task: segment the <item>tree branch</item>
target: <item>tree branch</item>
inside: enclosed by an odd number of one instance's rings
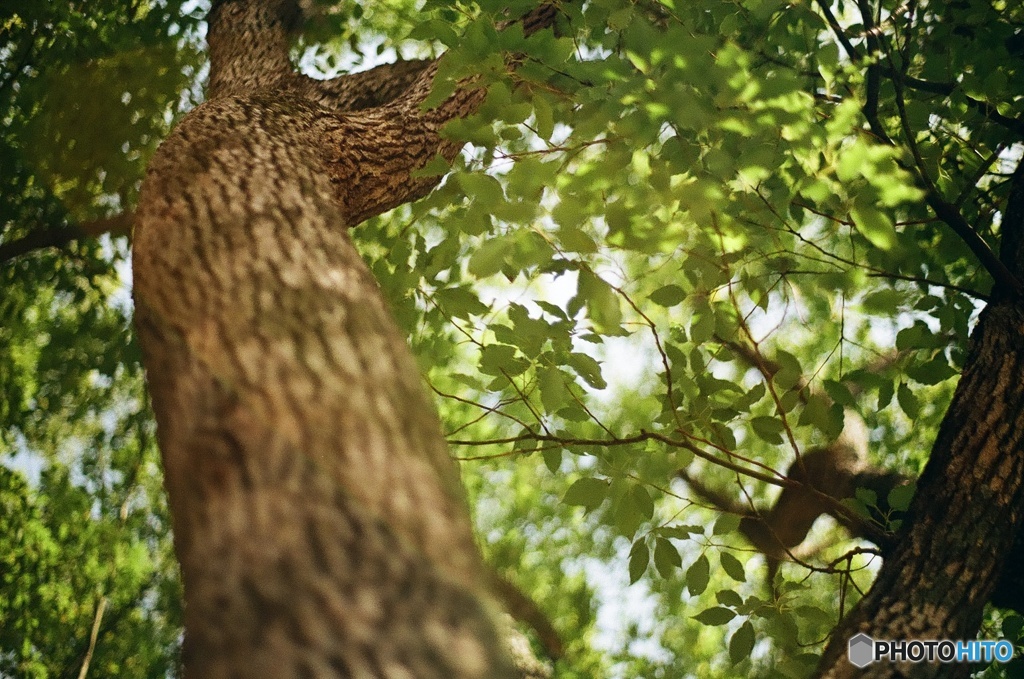
[[[829,7],[827,0],[818,0],[817,4],[830,27],[844,49],[851,61],[856,63],[861,60],[861,56],[852,44]]]
[[[892,143],[878,117],[880,78],[883,74],[894,82],[898,80],[909,88],[948,96],[959,88],[959,83],[935,83],[912,77],[892,66],[892,55],[888,53],[889,65],[885,66],[876,62],[872,63],[867,67],[866,100],[862,110],[872,132],[885,143]],[[1024,138],[1024,121],[1001,114],[995,107],[987,102],[964,95],[965,100],[969,106],[991,121],[1013,132],[1019,137]],[[879,29],[875,24],[868,0],[857,0],[865,28],[864,34],[869,57],[880,57]],[[818,2],[827,21],[853,62],[860,63],[862,57],[851,44],[825,2]]]
[[[1019,280],[994,253],[988,245],[963,217],[959,210],[944,199],[931,179],[917,143],[914,130],[911,128],[905,105],[903,82],[900,74],[896,73],[893,82],[901,129],[916,166],[917,173],[925,192],[925,200],[935,213],[937,217],[952,229],[976,256],[981,264],[993,277],[997,291],[1001,289],[1010,294],[1019,295],[1024,294],[1024,287]]]
[[[553,435],[528,432],[516,436],[479,441],[475,440],[449,440],[449,445],[461,445],[472,446],[515,443],[521,441],[535,441],[543,443],[557,443],[563,446],[581,446],[606,447],[628,445],[650,440],[657,441],[669,446],[690,451],[697,457],[716,465],[738,473],[744,476],[785,488],[796,483],[767,466],[734,454],[730,455],[767,470],[763,472],[740,465],[730,460],[724,459],[697,446],[684,439],[676,439],[653,432],[642,431],[637,435],[608,439],[590,439],[568,438]]]
[[[554,661],[564,656],[564,642],[546,614],[535,601],[522,592],[516,585],[492,568],[488,568],[489,588],[499,601],[503,603],[507,612],[516,620],[529,626],[535,633],[546,654]]]
[[[1024,275],[1024,158],[1019,163],[1010,181],[1010,189],[1006,207],[1002,215],[1001,227],[1000,260],[1008,270],[1018,277]]]
[[[103,616],[108,603],[107,596],[102,596],[99,601],[95,614],[90,634],[88,647],[78,675],[78,679],[86,679],[90,663],[94,653]]]
[[[1010,294],[1021,295],[1024,291],[1024,287],[1016,275],[998,258],[981,237],[967,222],[959,211],[941,197],[934,186],[930,185],[926,192],[926,201],[936,214],[937,217],[949,226],[978,258],[983,267],[994,277],[996,288],[992,294],[997,297],[1000,289]]]
[[[391,102],[403,94],[436,60],[410,60],[380,65],[365,71],[349,74],[326,80],[318,80],[299,73],[293,74],[292,81],[285,87],[293,89],[305,98],[336,112],[353,112],[381,106]]]
[[[72,243],[85,238],[94,238],[106,233],[115,236],[125,236],[130,234],[134,216],[133,212],[125,212],[116,215],[73,225],[65,225],[39,228],[18,239],[0,243],[0,265],[35,251],[47,248],[64,248]]]
[[[439,183],[441,174],[418,176],[414,175],[438,155],[451,163],[464,143],[441,137],[440,130],[450,121],[467,116],[476,111],[486,96],[486,90],[471,79],[459,83],[452,94],[434,108],[423,110],[423,105],[434,88],[440,62],[435,61],[420,70],[400,97],[383,106],[340,115],[324,120],[322,130],[324,160],[346,214],[348,227],[400,205],[423,197]],[[552,24],[559,13],[556,4],[546,3],[525,16],[519,22],[526,37]],[[509,63],[514,64],[516,57],[509,57]]]
[[[865,94],[865,101],[862,111],[873,133],[883,142],[891,146],[892,142],[881,123],[878,113],[879,104],[880,76],[880,65],[878,61],[880,57],[879,41],[869,0],[858,0],[858,4],[865,30],[867,49],[871,60],[867,67]]]
[[[1006,116],[998,112],[996,108],[988,103],[965,95],[964,97],[968,105],[990,120],[1017,134],[1020,138],[1024,138],[1024,121]],[[937,83],[905,75],[901,79],[906,88],[949,96],[960,87],[959,83]],[[883,71],[891,79],[895,78],[895,70],[890,66]]]

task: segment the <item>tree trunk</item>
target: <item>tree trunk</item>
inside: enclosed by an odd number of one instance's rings
[[[157,422],[177,551],[185,587],[184,668],[188,677],[302,677],[473,678],[514,676],[494,623],[461,487],[414,361],[380,293],[346,232],[348,226],[428,192],[437,180],[409,177],[439,152],[451,159],[459,148],[436,134],[446,121],[474,110],[483,92],[464,86],[435,110],[420,112],[436,68],[428,62],[408,62],[324,83],[292,73],[288,61],[289,31],[297,19],[292,0],[226,0],[214,3],[210,18],[211,75],[207,102],[188,115],[153,158],[140,196],[133,255],[136,320]]]
[[[1020,597],[1013,572],[1020,564],[1008,558],[1024,519],[1024,304],[1015,291],[996,289],[973,334],[963,374],[941,426],[928,463],[922,475],[910,513],[912,517],[872,587],[834,633],[818,670],[821,677],[967,677],[973,669],[969,664],[913,664],[880,662],[859,670],[849,663],[846,654],[848,639],[861,631],[874,639],[972,639],[977,633],[985,605],[997,590],[1004,597]],[[1024,262],[1024,163],[1014,174],[1010,198],[1002,220],[1002,262],[1020,280]]]

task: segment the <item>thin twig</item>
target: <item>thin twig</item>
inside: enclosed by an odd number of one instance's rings
[[[786,218],[777,212],[766,198],[758,194],[769,210],[782,224],[782,228],[805,244],[819,252],[827,258],[848,266],[870,272],[868,277],[881,277],[920,283],[956,291],[987,302],[990,296],[967,287],[921,277],[890,272],[846,258],[824,249],[816,243],[808,239],[788,223]],[[851,222],[840,219],[825,213],[817,212],[809,206],[798,205],[825,218],[847,226],[853,226]],[[748,223],[766,228],[770,228],[755,221],[747,219]]]
[[[673,413],[673,417],[678,425],[682,424],[679,419],[678,406],[675,399],[673,387],[673,378],[668,357],[661,341],[657,326],[621,288],[609,284],[644,321],[650,330],[658,353],[665,371],[666,387],[666,397]]]
[[[85,679],[93,656],[96,645],[103,616],[108,603],[107,596],[102,596],[99,600],[91,629],[89,645],[83,660],[81,668],[78,675],[78,679]]]
[[[686,440],[678,440],[658,433],[642,431],[638,434],[628,437],[609,439],[592,439],[572,438],[528,432],[516,436],[484,440],[448,440],[450,445],[476,446],[489,445],[512,444],[523,441],[534,441],[552,443],[557,443],[562,446],[589,447],[607,447],[628,445],[653,440],[675,448],[680,448],[692,452],[695,456],[717,465],[740,473],[745,476],[784,488],[799,485],[773,469],[774,476],[745,467],[708,452]]]
[[[454,394],[450,394],[442,391],[435,386],[431,384],[431,390],[439,396],[482,409],[487,413],[491,413],[505,417],[515,422],[527,430],[531,429],[525,422],[520,419],[501,410],[501,407],[510,403],[504,399],[496,406],[492,407]],[[452,435],[466,428],[463,426],[450,433]]]

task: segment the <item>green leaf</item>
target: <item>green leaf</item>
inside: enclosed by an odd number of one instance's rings
[[[513,450],[525,453],[529,453],[535,451],[539,445],[539,442],[529,435],[529,430],[524,428],[520,431],[520,435],[524,437],[517,440],[513,443]]]
[[[944,355],[940,353],[932,359],[922,364],[914,365],[910,366],[907,370],[907,375],[918,382],[927,385],[935,385],[957,375],[957,371],[950,366]]]
[[[659,573],[662,577],[669,578],[674,574],[675,570],[681,568],[682,562],[679,552],[673,544],[665,538],[659,537],[655,541],[654,562]]]
[[[901,408],[912,421],[916,421],[920,413],[920,405],[917,397],[906,383],[901,383],[897,390],[897,399]]]
[[[643,485],[634,485],[629,492],[629,498],[638,515],[644,520],[649,520],[653,517],[654,509],[654,504],[649,492]]]
[[[435,293],[435,299],[445,310],[451,316],[465,319],[472,315],[481,316],[489,312],[489,308],[480,301],[478,296],[470,289],[463,287],[454,287],[452,288],[442,288]]]
[[[869,204],[860,204],[851,210],[851,216],[858,230],[875,246],[886,251],[891,250],[897,244],[897,235],[891,217],[884,212]]]
[[[504,193],[500,183],[492,176],[479,172],[463,172],[454,176],[468,197],[481,201],[484,205],[492,206],[504,201]]]
[[[588,271],[580,271],[578,285],[578,295],[585,303],[589,317],[598,333],[613,335],[621,334],[621,309],[618,295],[604,280]]]
[[[759,416],[751,419],[751,425],[755,433],[760,438],[766,442],[774,445],[778,445],[783,443],[782,433],[785,431],[783,423],[777,418],[765,416]]]
[[[1024,630],[1024,617],[1015,614],[1005,617],[1001,626],[1003,637],[1015,643],[1020,639],[1022,630]]]
[[[685,539],[694,534],[703,534],[704,530],[702,526],[686,525],[674,525],[672,526],[664,526],[658,529],[658,533],[666,538]]]
[[[892,509],[899,511],[908,511],[916,490],[916,483],[911,482],[896,487],[891,490],[887,497],[887,502]]]
[[[489,344],[481,351],[480,370],[489,375],[510,377],[522,374],[529,368],[529,362],[522,358],[516,356],[516,351],[515,347],[499,344]]]
[[[896,290],[891,288],[885,288],[866,295],[862,303],[865,309],[873,313],[878,313],[889,314],[898,311],[905,298]]]
[[[925,336],[930,334],[927,327],[921,323],[914,323],[912,326],[902,329],[897,333],[896,340],[896,349],[901,351],[925,346]]]
[[[538,96],[533,99],[535,125],[537,133],[540,138],[545,140],[550,139],[554,128],[554,123],[552,109],[544,97]]]
[[[755,643],[755,636],[753,627],[750,621],[746,620],[733,635],[729,643],[729,656],[732,663],[737,664],[750,657]]]
[[[844,498],[841,503],[863,519],[872,520],[872,513],[866,504],[856,498]]]
[[[697,312],[693,315],[693,319],[689,327],[690,340],[696,344],[701,344],[710,340],[714,335],[716,327],[716,320],[713,311],[709,308],[705,308],[703,311]]]
[[[629,565],[630,585],[636,582],[642,577],[648,566],[650,559],[649,548],[644,540],[641,539],[634,542],[629,555]]]
[[[584,477],[574,482],[566,491],[563,500],[568,505],[584,507],[587,512],[592,511],[602,504],[608,494],[610,484],[608,480],[589,477]]]
[[[431,160],[422,167],[415,170],[409,175],[413,178],[430,177],[443,175],[448,173],[451,169],[451,165],[446,159],[439,155],[435,155]]]
[[[563,450],[559,447],[545,447],[542,451],[542,458],[546,466],[551,473],[557,474],[559,471],[563,457]]]
[[[735,532],[740,525],[741,517],[735,514],[727,513],[720,514],[713,527],[712,534],[717,536]]]
[[[834,422],[832,421],[830,400],[820,393],[812,392],[807,397],[806,403],[800,414],[798,421],[798,425],[802,426],[807,425],[812,425],[822,432],[827,432],[834,428]]]
[[[703,593],[706,589],[710,579],[710,563],[706,556],[701,554],[687,570],[685,577],[688,591],[692,596],[697,596]]]
[[[591,386],[597,389],[604,389],[607,385],[601,374],[601,368],[599,363],[589,355],[575,352],[566,357],[568,364]]]
[[[473,253],[469,258],[468,267],[469,272],[475,276],[483,278],[500,272],[506,263],[506,258],[514,251],[515,243],[507,237],[501,236],[484,241]]]
[[[675,306],[679,304],[686,299],[686,294],[684,290],[676,285],[666,285],[652,292],[649,297],[651,301],[661,306],[668,308]]]
[[[743,564],[734,556],[730,553],[723,551],[720,556],[721,565],[727,574],[733,579],[739,582],[745,582],[745,570]]]
[[[554,304],[541,300],[536,300],[536,304],[547,313],[562,321],[569,321],[568,317],[562,308]]]
[[[856,401],[849,389],[846,385],[841,382],[830,380],[823,380],[823,386],[827,394],[837,403],[844,406],[852,407],[856,405]]]
[[[736,612],[728,608],[717,606],[705,610],[692,617],[703,624],[710,626],[718,626],[726,624],[736,616]]]
[[[738,593],[733,590],[721,590],[715,593],[716,599],[720,605],[736,608],[743,605],[743,599]]]
[[[873,490],[868,488],[858,487],[855,491],[855,499],[867,507],[877,507],[878,505],[877,493]]]
[[[450,23],[437,19],[430,19],[422,23],[417,24],[409,33],[407,37],[411,40],[436,40],[444,44],[449,46],[457,44],[459,40],[458,36]]]
[[[540,390],[541,402],[547,412],[555,413],[564,405],[572,402],[572,395],[566,383],[570,378],[557,368],[546,366],[538,371],[538,382]]]
[[[877,406],[880,411],[885,408],[890,404],[895,392],[895,384],[890,380],[886,380],[879,385]]]
[[[598,245],[591,237],[580,229],[573,226],[562,226],[557,233],[558,241],[565,251],[583,254],[591,254],[598,251]]]
[[[776,351],[776,360],[780,364],[780,368],[773,377],[773,381],[779,389],[786,390],[793,388],[803,376],[803,371],[799,359],[790,353],[783,350]]]

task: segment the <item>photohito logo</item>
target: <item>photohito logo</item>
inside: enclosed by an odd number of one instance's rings
[[[851,664],[859,668],[863,668],[876,661],[887,660],[894,662],[931,662],[938,661],[943,663],[962,662],[1008,662],[1013,656],[1014,648],[1010,641],[1004,640],[908,640],[876,640],[860,632],[848,641],[848,658]]]

